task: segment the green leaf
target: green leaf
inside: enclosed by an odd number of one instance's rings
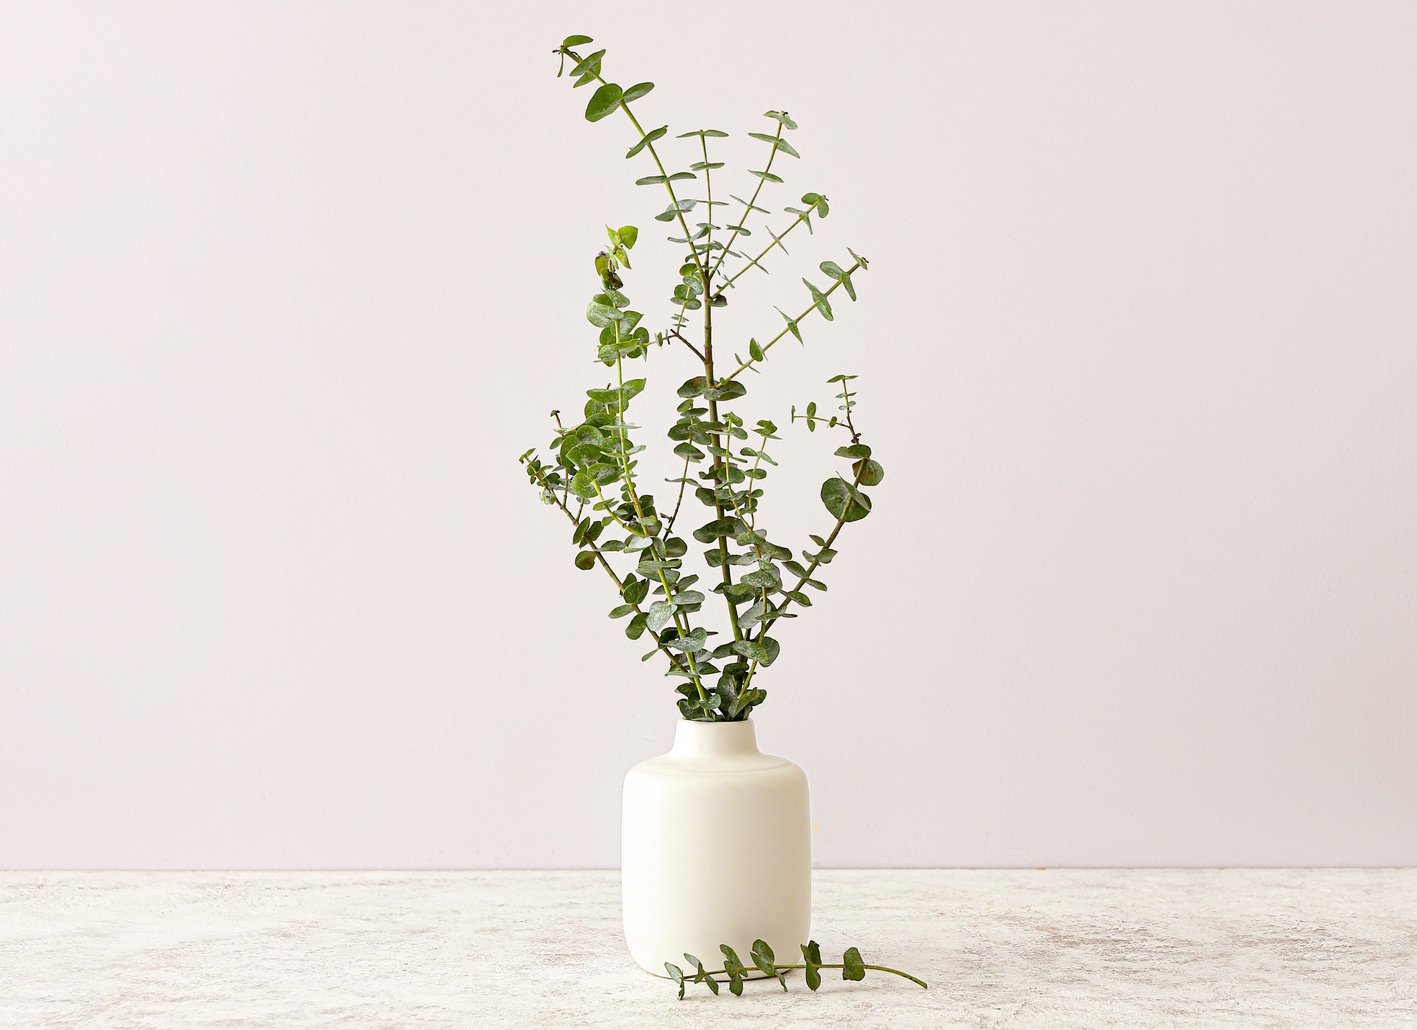
[[[626,249],[632,249],[637,241],[638,235],[638,228],[632,225],[621,226],[618,231],[618,235],[621,243]],[[639,379],[640,389],[643,389],[644,381]]]
[[[639,153],[650,144],[664,136],[668,130],[668,125],[652,130],[647,133],[628,150],[625,155],[626,159],[632,158]]]
[[[749,169],[749,174],[756,176],[763,180],[778,183],[785,182],[782,178],[774,173],[764,170],[755,170]]]
[[[791,119],[786,111],[767,111],[764,116],[771,118],[777,121],[787,129],[794,130],[798,128],[797,124]]]
[[[805,980],[810,990],[815,991],[820,987],[821,979],[819,968],[821,964],[820,949],[816,941],[810,941],[809,944],[800,946],[803,955],[805,966],[804,970]]]
[[[657,633],[672,621],[676,607],[672,602],[662,601],[657,601],[651,607],[647,614],[646,623],[650,630]]]
[[[579,498],[583,500],[589,500],[596,496],[597,479],[587,468],[573,474],[569,484],[572,492]]]
[[[855,946],[845,952],[843,959],[843,969],[842,974],[844,980],[858,981],[864,980],[866,972],[861,954]]]
[[[863,494],[838,476],[823,482],[820,493],[821,500],[832,515],[844,522],[853,522],[864,518],[870,511],[870,500]]]
[[[757,590],[765,589],[772,591],[779,589],[781,585],[780,576],[771,567],[746,574],[739,581],[744,585]]]
[[[747,134],[752,138],[771,143],[778,149],[792,157],[800,159],[800,155],[792,145],[787,142],[785,138],[777,137],[763,133],[752,132]]]
[[[708,543],[720,537],[733,537],[742,525],[740,521],[734,518],[714,519],[695,530],[693,534],[694,538],[701,543]]]
[[[654,88],[654,84],[649,82],[642,82],[633,85],[624,91],[622,98],[624,102],[630,102],[638,99],[648,94]]]
[[[744,396],[747,392],[746,387],[740,382],[736,380],[728,380],[721,383],[716,387],[703,390],[703,396],[708,399],[718,401],[731,400]]]
[[[855,475],[861,485],[866,486],[876,486],[884,479],[884,472],[882,466],[872,459],[866,458],[855,462],[852,467]]]
[[[799,343],[803,343],[804,341],[796,320],[789,316],[778,307],[778,313],[785,319],[789,330]]]
[[[626,636],[631,639],[637,639],[642,635],[646,628],[647,622],[647,616],[643,613],[638,613],[634,617],[627,625],[625,629]]]
[[[702,962],[697,957],[684,952],[684,958],[689,964],[694,966],[696,971],[693,979],[694,983],[705,983],[714,995],[719,994],[719,985],[706,971]]]
[[[694,630],[690,635],[677,637],[664,641],[665,646],[676,651],[692,653],[696,653],[706,650],[707,629],[701,627]]]
[[[765,354],[760,344],[754,339],[750,339],[749,348],[749,353],[752,360],[760,362],[765,359]]]
[[[777,972],[774,962],[774,953],[768,944],[763,939],[756,939],[752,945],[751,953],[755,966],[761,971],[771,976],[775,976]]]
[[[575,85],[577,88],[594,80],[600,71],[602,59],[607,51],[603,49],[593,53],[582,59],[571,70],[571,76],[577,78]]]
[[[863,444],[853,444],[840,447],[834,452],[835,456],[857,459],[865,458],[869,458],[872,452],[870,446]]]
[[[594,122],[599,121],[614,112],[620,104],[623,95],[620,86],[614,83],[605,83],[593,94],[588,104],[585,114],[586,121]]]
[[[803,277],[802,282],[806,285],[813,299],[814,304],[825,320],[832,321],[833,317],[831,306],[826,296],[813,284]]]
[[[562,47],[568,47],[581,45],[594,41],[591,37],[583,35],[570,35],[563,40]]]
[[[690,379],[683,383],[677,390],[677,395],[682,398],[692,398],[703,394],[708,385],[707,379],[701,375]]]
[[[629,614],[635,610],[634,606],[630,604],[621,604],[612,609],[609,614],[609,618],[616,619],[622,618],[626,615]]]
[[[757,641],[744,639],[731,642],[731,651],[751,660],[764,661],[769,657],[769,652],[765,645]]]
[[[730,945],[722,944],[720,949],[724,956],[725,960],[724,965],[726,970],[731,972],[736,971],[741,973],[745,968],[735,950]]]
[[[787,990],[784,974],[777,970],[773,963],[773,952],[764,940],[759,939],[754,942],[752,953],[755,965],[762,971],[772,976],[776,976],[785,991]]]
[[[638,604],[647,596],[650,583],[646,580],[635,580],[626,584],[622,595],[627,603]]]
[[[593,568],[596,562],[596,556],[594,551],[587,550],[577,553],[574,560],[576,567],[582,570],[589,570]]]
[[[681,968],[673,964],[666,961],[665,968],[678,985],[679,989],[678,997],[681,1001],[685,995],[685,979],[684,974]]]
[[[848,295],[853,302],[857,299],[855,288],[850,275],[837,264],[831,261],[824,261],[819,266],[822,272],[843,285]]]

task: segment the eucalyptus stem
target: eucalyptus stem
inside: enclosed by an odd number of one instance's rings
[[[714,376],[712,330],[712,304],[705,302],[704,307],[704,361],[705,379],[711,388],[717,385]],[[733,581],[730,567],[726,536],[718,536],[721,578],[725,588],[732,588]],[[729,594],[723,593],[735,641],[743,639],[737,606]],[[718,520],[724,519],[724,506],[717,498],[717,488],[720,482],[726,481],[726,477],[716,477],[714,509]],[[717,401],[711,398],[708,402],[708,412],[711,423],[720,424]],[[711,464],[716,473],[722,472],[723,464],[721,456],[714,452]],[[721,437],[715,432],[710,432],[710,439],[715,449],[722,449]]]
[[[810,217],[810,211],[803,211],[780,235],[769,232],[774,240],[755,257],[747,258],[747,264],[724,282],[721,289],[726,289],[732,287],[735,281],[751,268],[756,266],[761,268],[760,261],[775,248],[782,248],[786,252],[781,242],[791,231],[799,225],[807,222]]]
[[[609,563],[600,549],[592,541],[587,543],[588,549],[592,551],[597,562],[611,578],[623,598],[625,586],[624,582]],[[553,502],[568,518],[574,524],[578,525],[580,521],[556,493],[546,487],[544,475],[533,469],[533,478],[539,482],[543,489]],[[672,665],[677,665],[697,683],[697,678],[689,667],[675,654],[662,644],[657,647],[669,660]],[[644,615],[643,611],[636,602],[627,602],[636,614]]]
[[[820,556],[811,562],[799,579],[793,590],[787,593],[782,602],[771,617],[764,619],[758,637],[759,643],[765,638],[768,630],[780,619],[782,612],[794,601],[790,593],[799,593],[822,563]],[[847,521],[846,517],[850,509],[849,504],[838,517],[832,529],[826,538],[819,555],[830,549]],[[868,467],[863,462],[851,484],[851,490],[853,494],[859,487]],[[759,666],[759,660],[755,658],[744,680],[744,690],[750,684]]]
[[[617,420],[621,444],[619,455],[625,482],[631,502],[642,528],[646,530],[642,535],[650,540],[650,551],[657,561],[663,561],[664,555],[655,536],[647,532],[647,524],[642,505],[634,485],[627,449],[623,410]],[[707,697],[698,673],[694,655],[690,651],[685,655],[693,674],[693,681],[701,700],[707,702]],[[682,637],[689,637],[691,629],[687,614],[676,609],[673,614],[675,624]],[[673,602],[674,594],[662,568],[656,571],[667,601]],[[616,363],[617,379],[620,395],[624,396],[623,358],[617,356]],[[615,336],[619,339],[619,326],[616,322]]]
[[[685,458],[683,467],[679,481],[679,488],[674,509],[666,524],[666,534],[672,530],[679,513],[688,479],[689,458]]]
[[[859,968],[889,973],[899,976],[912,982],[924,989],[928,989],[928,983],[908,973],[893,968],[880,965],[862,963]],[[790,964],[774,963],[775,969],[781,971],[799,970],[808,968],[805,963]],[[811,967],[817,969],[843,969],[847,967],[844,963],[824,963]],[[728,976],[728,968],[714,970],[707,970],[704,975],[709,977]],[[719,980],[719,984],[727,984],[729,980]]]
[[[668,182],[668,174],[652,141],[645,146],[646,151],[650,154],[660,174],[665,180],[664,184],[674,207],[680,224],[687,239],[693,239],[683,215],[672,182]],[[618,105],[625,113],[642,140],[647,135],[626,101],[621,99]],[[557,50],[580,63],[581,58],[564,44]],[[697,252],[691,245],[694,260],[702,272],[706,265],[698,259]],[[597,71],[593,77],[599,82],[605,84],[606,80]]]
[[[719,271],[734,242],[742,231],[747,219],[756,206],[756,201],[767,179],[760,176],[753,193],[746,205],[737,225],[710,273],[710,277]],[[774,142],[764,172],[771,172],[772,165],[778,151],[777,141],[781,140],[785,125],[779,120]]]
[[[775,343],[792,330],[793,326],[809,315],[815,310],[820,310],[818,305],[814,303],[789,323],[789,325],[760,347],[764,354],[773,347]],[[734,380],[743,372],[754,365],[760,363],[760,359],[751,358],[747,361],[742,362],[734,372],[724,378],[723,382]],[[824,296],[829,296],[839,288],[846,280],[840,278],[824,292]],[[849,275],[865,265],[859,258],[845,273]]]
[[[710,389],[716,387],[714,363],[712,313],[713,307],[709,277],[705,273],[703,309],[704,315],[702,361],[706,383]],[[716,450],[723,450],[722,439],[716,431],[710,431],[710,439],[715,449],[711,464],[715,474],[715,498],[714,509],[718,520],[724,519],[724,506],[717,499],[718,486],[726,485],[723,460]],[[727,539],[722,536],[718,537],[721,577],[724,586],[731,589],[733,582],[728,556]],[[713,214],[711,170],[704,167],[706,193],[708,249],[712,245]],[[726,591],[724,596],[734,640],[743,640],[737,606]],[[717,401],[711,397],[707,403],[710,422],[716,425],[720,423]],[[701,131],[699,135],[703,165],[709,165],[706,137]]]
[[[928,989],[926,981],[892,967],[866,963],[856,947],[846,949],[841,963],[823,963],[819,944],[814,940],[800,947],[804,963],[778,963],[766,940],[754,940],[751,950],[751,965],[745,964],[732,947],[725,944],[719,946],[724,958],[723,968],[708,971],[697,956],[687,953],[683,956],[691,972],[667,961],[664,968],[679,987],[679,998],[683,1000],[688,984],[704,983],[715,996],[725,982],[734,996],[742,995],[744,979],[761,973],[777,979],[785,992],[787,988],[785,973],[794,970],[804,970],[807,987],[814,992],[822,985],[821,969],[840,969],[844,980],[859,981],[864,979],[868,970],[889,973],[911,981],[923,989]],[[724,975],[728,980],[717,980]]]

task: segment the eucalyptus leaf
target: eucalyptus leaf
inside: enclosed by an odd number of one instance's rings
[[[603,119],[615,111],[620,105],[622,97],[621,87],[614,83],[605,83],[600,86],[592,96],[586,108],[585,118],[592,123]]]
[[[821,499],[829,512],[834,516],[844,522],[853,522],[864,518],[870,511],[870,501],[864,494],[839,477],[835,477],[824,482],[820,492]]]

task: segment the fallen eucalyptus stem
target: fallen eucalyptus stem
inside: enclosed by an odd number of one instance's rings
[[[822,963],[819,945],[814,940],[801,947],[804,963],[783,964],[776,962],[772,949],[763,939],[754,942],[751,952],[753,967],[745,966],[731,946],[719,945],[724,957],[724,968],[706,971],[702,962],[695,956],[685,953],[683,958],[696,971],[687,975],[680,966],[667,962],[664,966],[679,987],[678,998],[683,1000],[688,983],[704,983],[713,995],[718,995],[720,986],[725,982],[714,978],[725,975],[731,993],[738,997],[742,995],[744,974],[759,971],[770,977],[776,977],[786,992],[785,971],[802,969],[809,989],[816,991],[822,983],[820,969],[841,969],[843,980],[859,981],[864,979],[867,969],[889,973],[911,981],[924,989],[929,989],[924,981],[912,975],[890,967],[865,963],[857,947],[848,948],[841,963]]]

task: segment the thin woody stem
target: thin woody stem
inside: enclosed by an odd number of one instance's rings
[[[628,444],[625,432],[625,413],[623,359],[617,354],[616,363],[617,381],[621,403],[617,410],[620,441],[619,456],[627,491],[643,532],[638,535],[650,539],[650,551],[656,562],[663,563],[666,558],[654,536],[648,533],[643,508],[635,487],[627,453]],[[701,701],[706,701],[706,696],[697,667],[696,660],[692,652],[686,652],[687,661],[692,672],[692,678]],[[676,627],[682,637],[690,636],[690,625],[687,614],[679,612],[676,606],[671,615]],[[665,594],[665,601],[673,604],[674,596],[664,571],[661,567],[656,573]],[[604,508],[616,521],[621,522],[609,504],[605,501]],[[596,490],[598,496],[605,500],[597,483]],[[616,338],[619,343],[619,328],[616,322]]]
[[[668,174],[652,142],[644,148],[652,157],[661,177],[665,180],[663,184],[667,191],[686,239],[692,239],[672,183],[668,181]],[[638,120],[631,110],[628,103],[622,99],[617,105],[623,110],[642,140],[646,134]],[[699,258],[697,250],[691,245],[691,257],[702,272],[706,272],[706,263]],[[562,46],[557,50],[578,63],[582,60],[573,50]],[[606,80],[598,73],[594,73],[595,80],[605,85]]]
[[[928,989],[926,982],[912,975],[896,969],[879,965],[863,963],[860,968],[890,973],[902,977],[915,983],[924,989]],[[785,964],[773,963],[773,968],[780,971],[803,969],[808,967],[804,964]],[[726,968],[715,970],[705,970],[704,977],[728,976],[728,970]],[[825,963],[812,967],[818,969],[844,969],[844,963],[829,964]],[[743,967],[741,972],[755,973],[762,971],[755,968]],[[697,982],[686,976],[686,982]],[[716,981],[722,984],[729,981]]]
[[[624,599],[624,583],[593,541],[586,541],[585,545],[595,556],[598,563],[610,577]],[[533,469],[537,482],[560,510],[565,514],[572,523],[578,525],[580,521],[554,491],[547,487],[544,476],[537,470]],[[696,679],[690,670],[679,657],[662,645],[657,644],[658,649],[668,658],[672,665],[679,667],[692,680]],[[637,603],[627,602],[636,614],[646,615]]]
[[[752,358],[740,364],[736,370],[721,381],[726,382],[736,379],[744,371],[758,363],[759,359]],[[760,348],[764,354],[777,342],[791,330],[789,325],[781,331]],[[795,324],[805,318],[818,308],[815,303],[791,321]],[[839,278],[827,290],[823,292],[823,296],[829,296],[841,286],[844,280]],[[849,276],[862,266],[859,260],[846,270],[845,276]]]
[[[806,221],[810,215],[810,209],[800,215],[779,235],[772,234],[769,229],[769,235],[773,235],[773,242],[763,249],[756,257],[748,258],[748,263],[725,281],[721,289],[726,289],[732,286],[734,282],[751,268],[756,266],[761,267],[758,263],[774,249],[782,247],[781,241],[795,228]]]
[[[791,592],[800,592],[804,586],[821,563],[820,555],[822,551],[830,549],[846,522],[846,515],[854,501],[854,496],[868,465],[863,461],[851,484],[851,489],[841,516],[838,517],[834,526],[818,553],[819,557],[812,561]],[[780,618],[781,614],[792,602],[791,596],[785,596],[783,602],[772,617],[764,620],[757,638],[758,642],[762,641],[773,624]],[[759,659],[754,659],[744,680],[742,689],[746,690],[759,665]]]
[[[756,206],[756,201],[767,179],[759,176],[757,185],[723,251],[718,258],[709,274],[710,277],[718,272],[734,242],[743,229],[748,218]],[[764,172],[770,172],[779,148],[776,142],[782,138],[783,124],[779,121],[771,152]],[[705,289],[709,288],[706,280]]]

